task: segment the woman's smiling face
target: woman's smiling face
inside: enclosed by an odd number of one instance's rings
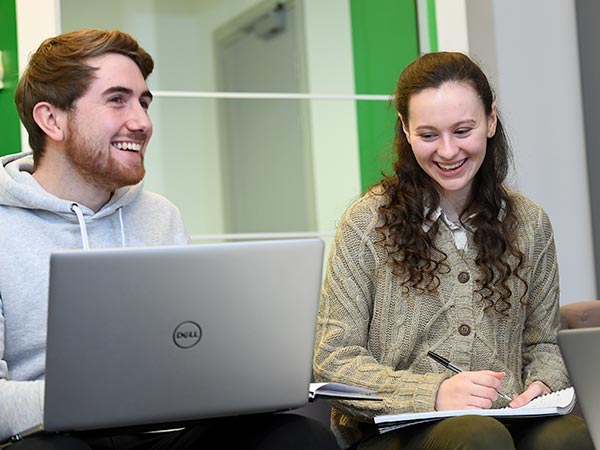
[[[495,102],[490,116],[486,115],[483,103],[474,89],[466,82],[447,82],[436,88],[428,88],[413,95],[408,102],[408,119],[401,117],[405,134],[419,165],[437,184],[442,197],[463,202],[468,198],[474,178],[485,158],[488,138],[494,136],[497,119]]]

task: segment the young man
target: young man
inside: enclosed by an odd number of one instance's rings
[[[10,155],[0,159],[0,235],[3,241],[0,256],[0,440],[40,422],[43,408],[46,312],[49,255],[53,249],[184,244],[189,241],[179,210],[163,197],[143,190],[144,156],[153,129],[147,111],[153,99],[145,81],[154,68],[153,60],[130,35],[119,31],[79,30],[46,40],[33,55],[17,87],[15,99],[20,117],[28,132],[32,152]],[[51,448],[131,448],[153,448],[202,448],[209,435],[225,444],[238,443],[224,438],[231,435],[212,425],[157,435],[142,434],[91,438],[64,436],[27,438],[15,445],[15,449],[37,448],[42,444]],[[271,445],[288,446],[290,435],[304,448],[335,448],[335,441],[327,429],[305,418],[286,414],[242,419],[231,426],[245,428]],[[253,447],[243,433],[235,433],[243,445]]]

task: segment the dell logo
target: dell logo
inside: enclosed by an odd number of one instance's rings
[[[196,323],[192,321],[186,321],[179,324],[175,329],[173,333],[173,340],[176,345],[181,348],[189,348],[195,346],[200,340],[202,336],[202,330],[200,326]]]

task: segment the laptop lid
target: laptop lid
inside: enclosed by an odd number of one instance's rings
[[[600,394],[598,373],[600,373],[600,328],[579,328],[575,329],[566,329],[558,331],[558,342],[568,371],[577,396],[577,400],[583,414],[595,447],[600,449]]]
[[[45,403],[45,431],[82,430],[180,422],[215,417],[292,409],[304,405],[308,399],[308,387],[311,380],[314,337],[322,276],[323,242],[319,239],[288,240],[138,248],[57,251],[51,255],[48,322]]]

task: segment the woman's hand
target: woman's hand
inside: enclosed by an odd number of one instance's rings
[[[503,372],[483,371],[463,371],[442,382],[438,390],[436,397],[435,407],[436,411],[449,410],[474,409],[483,409],[490,408],[493,402],[498,398],[498,394],[497,390],[500,389],[501,381],[505,375]]]
[[[533,399],[538,396],[550,393],[552,391],[545,384],[540,381],[535,381],[522,393],[519,395],[514,397],[509,406],[513,408],[517,408],[525,405]]]

